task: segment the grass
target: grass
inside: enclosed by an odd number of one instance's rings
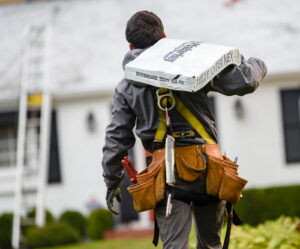
[[[89,242],[77,244],[70,245],[66,245],[54,247],[44,248],[42,249],[153,249],[155,248],[153,244],[152,243],[152,238],[147,237],[149,238],[129,239],[122,239],[108,240],[104,240]],[[161,241],[156,249],[162,249]]]
[[[267,221],[255,227],[252,227],[246,224],[242,226],[233,226],[230,243],[230,248],[235,249],[243,249],[247,248],[260,249],[296,249],[300,248],[300,218],[294,217],[295,218],[281,216],[277,220]],[[151,236],[146,238],[134,239],[126,239],[104,240],[90,242],[71,245],[67,245],[55,247],[50,247],[47,249],[154,249]],[[196,249],[196,236],[194,228],[192,228],[189,240],[190,249]],[[222,243],[224,240],[226,227],[223,227],[222,236]],[[157,248],[162,249],[161,240]]]

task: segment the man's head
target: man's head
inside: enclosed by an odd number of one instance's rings
[[[135,48],[146,48],[155,44],[159,40],[164,37],[165,37],[163,24],[158,16],[151,12],[145,11],[140,11],[136,13],[128,20],[126,30],[125,32],[127,41]]]

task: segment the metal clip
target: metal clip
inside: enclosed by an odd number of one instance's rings
[[[172,196],[170,192],[168,195],[168,196],[166,208],[166,218],[169,218],[171,214],[172,209],[172,205],[171,200]]]
[[[165,111],[165,108],[168,106],[164,107],[161,104],[161,102],[164,98],[168,98],[168,102],[169,104],[169,99],[171,99],[172,105],[171,103],[171,107],[168,107],[168,110],[172,110],[175,106],[175,104],[176,102],[174,97],[172,91],[168,90],[168,91],[164,93],[160,93],[159,90],[158,88],[156,92],[158,103],[158,105],[161,110]]]

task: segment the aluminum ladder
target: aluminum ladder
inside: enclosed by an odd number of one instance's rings
[[[25,33],[22,54],[20,89],[18,126],[16,164],[16,175],[14,195],[14,210],[12,240],[12,245],[14,249],[20,248],[22,215],[24,215],[26,211],[24,200],[26,193],[34,194],[34,205],[36,209],[36,214],[34,223],[39,226],[45,225],[45,189],[47,181],[47,175],[49,156],[49,144],[51,116],[52,105],[50,87],[49,89],[50,75],[52,29],[51,24],[46,24],[32,25],[27,26]],[[25,185],[27,178],[31,178],[31,187]],[[28,117],[28,112],[32,113],[36,113],[35,117]],[[40,118],[36,114],[40,112]]]

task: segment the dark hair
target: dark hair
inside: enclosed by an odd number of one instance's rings
[[[125,33],[127,41],[132,44],[134,48],[146,48],[153,45],[159,40],[164,37],[164,28],[160,18],[153,13],[148,11],[140,11],[136,13],[128,20]]]

